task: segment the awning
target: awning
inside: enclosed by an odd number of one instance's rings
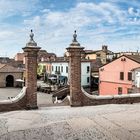
[[[54,80],[58,78],[55,77],[50,77],[47,79]]]
[[[65,76],[59,76],[59,80],[62,81],[68,77]]]
[[[92,77],[99,78],[99,76],[97,75],[95,75]]]
[[[24,80],[20,79],[16,79],[16,82],[20,82],[24,83]]]

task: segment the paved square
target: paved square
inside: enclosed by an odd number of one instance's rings
[[[52,101],[52,94],[49,94],[41,92],[37,92],[38,107],[39,106],[53,106],[54,105]],[[0,88],[0,100],[4,100],[9,98],[7,97],[14,97],[20,93],[21,89],[22,88]]]
[[[111,104],[109,105],[92,106],[82,107],[77,107],[73,108],[68,106],[50,107],[41,107],[37,110],[21,111],[14,111],[0,114],[0,140],[140,140],[140,104],[122,105],[117,105]]]

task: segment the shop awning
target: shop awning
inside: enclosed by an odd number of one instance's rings
[[[59,80],[62,81],[68,77],[65,76],[59,76]]]
[[[16,82],[20,82],[24,83],[24,80],[20,79],[16,79]]]

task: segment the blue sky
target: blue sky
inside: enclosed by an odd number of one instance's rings
[[[34,39],[42,49],[46,49],[48,52],[53,52],[60,56],[64,54],[66,46],[67,48],[72,40],[73,31],[77,29],[78,39],[79,43],[87,49],[91,49],[93,50],[100,49],[102,45],[108,45],[109,49],[115,52],[122,51],[133,51],[140,50],[140,0],[81,0],[0,0],[0,56],[8,56],[12,57],[18,52],[22,52],[22,48],[25,46],[29,39],[29,35],[30,29],[33,29],[35,35]]]

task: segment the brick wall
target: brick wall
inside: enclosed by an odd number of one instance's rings
[[[80,53],[80,51],[75,51],[75,48],[74,51],[73,50],[72,55],[70,55],[71,57],[69,59],[69,63],[70,79],[70,92],[71,96],[72,106],[77,106],[81,104],[82,98],[81,99],[82,95],[78,95],[81,93],[81,57],[78,55],[82,55]]]
[[[90,95],[86,95],[89,93],[85,93],[87,92],[82,90],[83,98],[83,106],[88,106],[97,105],[112,104],[128,104],[139,103],[140,101],[140,94],[136,93],[137,94],[120,95],[108,96],[104,96]]]
[[[23,88],[19,94],[14,98],[9,99],[5,100],[1,100],[0,103],[0,112],[9,111],[17,110],[21,110],[22,108],[22,110],[27,108],[26,105],[26,87],[23,87]]]
[[[25,62],[26,60],[25,69],[26,69],[25,76],[26,78],[25,85],[27,88],[27,92],[26,96],[27,100],[27,104],[28,108],[33,109],[37,108],[37,52],[40,50],[36,47],[37,48],[33,47],[35,48],[28,48],[28,47],[24,49],[25,53]]]
[[[82,105],[82,101],[81,86],[81,53],[83,50],[83,48],[81,47],[71,47],[67,48],[67,49],[69,53],[69,74],[70,90],[70,96],[71,106],[80,106]]]
[[[25,95],[22,99],[15,103],[7,104],[0,104],[0,112],[3,112],[6,111],[4,112],[8,111],[21,110],[26,109],[26,97]]]

